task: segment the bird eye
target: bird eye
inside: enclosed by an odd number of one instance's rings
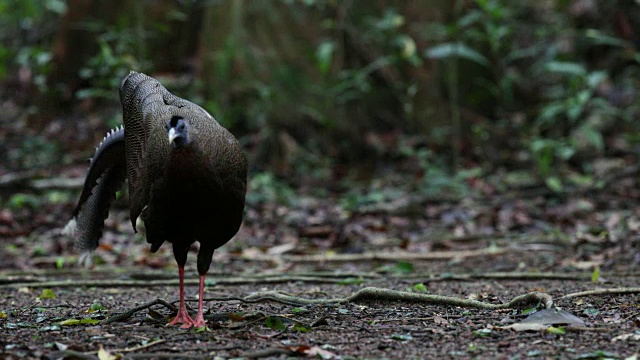
[[[183,118],[179,116],[173,116],[168,122],[167,128],[174,127],[178,127],[178,125],[182,122],[180,121],[184,119]]]

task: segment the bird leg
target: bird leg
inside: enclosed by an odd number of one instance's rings
[[[179,323],[183,324],[180,328],[189,328],[195,324],[194,320],[189,316],[185,306],[184,283],[184,265],[179,267],[179,283],[180,287],[179,292],[180,303],[178,312],[175,318],[169,323],[166,325],[175,325]],[[202,308],[202,297],[200,300],[199,312],[199,316],[202,316],[201,312]],[[202,291],[202,286],[203,282],[201,278],[201,293]]]
[[[194,324],[195,327],[202,327],[206,326],[206,321],[204,320],[203,313],[203,302],[204,296],[205,276],[203,275],[200,276],[199,287],[199,296],[198,311]]]

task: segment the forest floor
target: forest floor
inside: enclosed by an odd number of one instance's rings
[[[44,185],[27,180],[14,183],[11,205],[0,211],[0,358],[112,359],[123,358],[279,358],[302,356],[328,359],[369,358],[481,358],[514,359],[519,358],[636,359],[640,351],[640,242],[639,188],[634,177],[622,178],[599,191],[554,194],[543,187],[478,191],[459,200],[414,197],[410,192],[395,192],[367,205],[346,210],[339,196],[300,189],[288,205],[267,201],[250,201],[244,223],[236,237],[215,253],[204,298],[208,328],[189,329],[167,326],[178,298],[177,268],[169,246],[151,255],[142,235],[132,231],[124,199],[118,200],[107,223],[94,270],[78,268],[72,240],[60,234],[76,200],[64,191],[42,190],[80,181],[84,166],[72,166],[58,173],[66,182],[44,177]],[[197,292],[194,245],[187,264],[187,296],[193,309]],[[538,292],[532,302],[497,309],[477,303],[502,304],[529,292]],[[394,291],[360,292],[359,298],[349,296],[370,287]]]

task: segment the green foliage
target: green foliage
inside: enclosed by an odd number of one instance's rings
[[[43,289],[41,293],[38,297],[41,299],[55,299],[56,297],[54,292],[50,289]]]
[[[549,326],[546,331],[549,333],[558,335],[562,335],[566,334],[566,330],[562,327],[561,326],[557,327],[553,326]]]
[[[87,88],[77,91],[75,95],[78,99],[91,98],[104,98],[109,99],[114,97],[122,79],[130,70],[142,70],[144,67],[143,59],[137,59],[134,55],[140,45],[139,42],[144,40],[136,37],[136,33],[127,28],[117,28],[109,27],[98,36],[97,41],[99,48],[99,52],[90,58],[86,66],[79,70],[80,77],[90,82],[92,86]]]
[[[393,340],[405,341],[409,341],[413,340],[413,337],[409,334],[393,334],[388,337]]]
[[[360,285],[364,282],[363,281],[361,277],[349,277],[338,281],[337,285]]]
[[[60,145],[54,139],[49,139],[43,136],[31,136],[29,137],[25,137],[19,147],[9,149],[8,154],[9,161],[13,163],[19,168],[28,169],[45,167],[58,161],[61,157]]]
[[[267,316],[265,319],[265,325],[271,329],[273,330],[282,331],[286,330],[286,326],[279,317],[271,316]]]
[[[92,303],[90,307],[89,312],[94,312],[103,311],[107,309],[99,303]]]
[[[293,189],[284,182],[278,179],[273,173],[267,172],[261,172],[253,175],[249,180],[247,197],[246,201],[250,204],[269,203],[290,204],[294,199],[295,195]]]
[[[17,193],[12,195],[9,199],[9,204],[10,208],[14,209],[18,209],[26,207],[35,208],[39,206],[41,202],[40,198],[34,195],[21,193]]]
[[[222,124],[237,134],[260,155],[256,161],[261,171],[250,183],[249,203],[271,202],[288,203],[296,198],[287,184],[271,173],[282,163],[287,163],[287,172],[329,179],[332,170],[347,163],[359,165],[362,158],[375,165],[400,158],[415,161],[420,175],[410,189],[392,190],[393,185],[375,184],[365,191],[349,191],[342,199],[343,208],[351,210],[387,202],[409,194],[467,196],[469,180],[503,166],[532,169],[538,182],[557,192],[598,182],[586,159],[599,157],[611,150],[612,136],[622,137],[632,145],[640,142],[635,93],[640,86],[640,54],[635,46],[614,32],[609,8],[624,9],[631,5],[602,6],[597,16],[584,25],[566,1],[549,2],[484,0],[441,2],[361,2],[357,6],[332,0],[278,1],[198,1],[162,2],[163,11],[147,11],[158,4],[130,1],[122,9],[104,14],[90,13],[75,24],[64,23],[69,4],[63,0],[0,0],[0,81],[7,80],[6,93],[13,93],[16,82],[30,101],[66,85],[46,83],[56,70],[54,45],[60,24],[85,30],[97,46],[95,53],[83,55],[83,64],[74,72],[82,79],[75,98],[115,99],[120,79],[131,69],[168,73],[178,89],[190,86],[190,98],[206,106]],[[8,152],[8,162],[22,168],[46,166],[60,159],[60,147],[47,139],[33,137]],[[368,142],[368,135],[397,131],[420,138],[418,142],[378,148]],[[285,137],[300,148],[291,154],[284,148]],[[207,19],[219,9],[229,10]],[[107,117],[110,126],[120,122]]]
[[[80,319],[71,318],[62,321],[58,323],[58,325],[62,326],[66,326],[87,325],[95,325],[99,323],[99,320],[95,319],[88,318],[84,318]]]
[[[596,283],[600,281],[600,268],[599,266],[595,266],[593,271],[591,277],[592,282]]]
[[[50,44],[39,40],[53,35],[53,26],[59,17],[66,13],[67,9],[66,2],[62,0],[50,0],[46,1],[34,0],[15,1],[11,0],[0,0],[0,40],[0,81],[19,67],[29,71],[31,75],[29,79],[40,92],[44,93],[48,91],[46,76],[52,69],[52,50]]]
[[[427,293],[429,292],[427,287],[422,283],[417,283],[419,284],[415,284],[412,288],[413,291],[419,293]]]

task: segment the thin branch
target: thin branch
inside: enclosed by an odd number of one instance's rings
[[[178,286],[180,282],[177,279],[173,280],[59,280],[19,283],[8,283],[0,284],[0,288],[6,287],[13,288],[18,288],[27,287],[32,288],[53,287],[57,288],[80,287],[96,287],[100,288],[123,287],[141,287]],[[215,284],[232,285],[278,283],[293,282],[299,281],[310,283],[340,283],[342,279],[323,277],[297,276],[273,276],[275,277],[253,278],[236,277],[234,278],[221,278],[209,279]],[[188,286],[195,286],[199,285],[199,279],[185,279],[184,284]]]
[[[259,350],[254,352],[248,353],[243,354],[243,358],[255,359],[258,358],[274,357],[280,355],[295,355],[295,352],[284,348],[269,348],[267,349]]]
[[[133,308],[129,310],[124,313],[110,317],[103,322],[103,324],[107,324],[118,321],[123,321],[129,318],[139,311],[145,309],[147,309],[155,305],[162,305],[170,309],[172,312],[177,313],[178,309],[173,305],[169,303],[162,299],[157,299],[139,306]]]
[[[640,294],[640,287],[625,287],[623,288],[619,288],[597,289],[584,291],[567,294],[559,298],[564,299],[572,298],[589,296],[598,295],[612,295],[635,294]]]
[[[98,357],[90,354],[86,354],[82,352],[71,350],[62,350],[64,351],[59,351],[53,352],[49,354],[49,358],[56,359],[65,359],[70,358],[84,360],[98,360]]]
[[[568,331],[581,332],[610,332],[614,330],[610,328],[598,327],[577,326],[565,326],[564,329]]]
[[[116,349],[110,350],[110,352],[115,353],[119,353],[132,352],[141,350],[146,349],[153,346],[166,342],[167,340],[163,339],[159,339],[148,343],[146,344],[123,349]]]
[[[499,255],[507,252],[507,249],[501,248],[485,248],[487,249],[471,250],[443,251],[423,252],[367,252],[359,254],[335,254],[329,255],[325,254],[311,255],[274,255],[262,254],[247,256],[240,256],[243,260],[264,261],[281,261],[298,263],[299,262],[345,262],[368,261],[393,261],[438,260],[461,259],[471,257],[478,257]]]

